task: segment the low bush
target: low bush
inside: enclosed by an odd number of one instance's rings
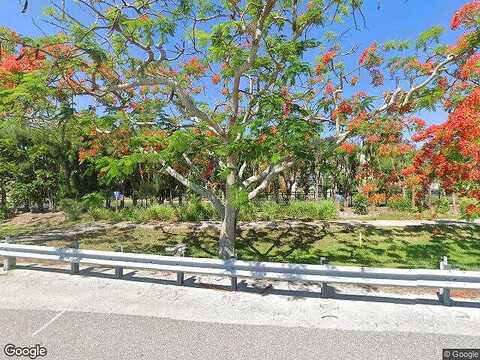
[[[448,198],[446,197],[442,197],[438,199],[437,199],[432,202],[432,204],[435,210],[440,214],[447,214],[450,210],[450,203]]]
[[[102,208],[104,204],[105,198],[104,194],[96,192],[95,193],[91,193],[83,196],[81,199],[82,203],[85,208],[90,209]]]
[[[253,220],[260,220],[269,221],[279,219],[279,220],[283,219],[282,214],[282,205],[279,204],[273,201],[262,201],[255,204],[256,209],[252,212]]]
[[[367,197],[361,194],[358,194],[353,197],[353,210],[355,214],[360,215],[367,215],[368,213],[368,207],[369,203]]]
[[[411,199],[408,198],[400,195],[401,196],[395,196],[390,198],[387,203],[388,207],[393,210],[404,212],[416,212],[417,208],[413,206],[412,205]]]
[[[0,207],[0,221],[6,220],[13,216],[13,210],[9,208],[5,207]]]
[[[460,214],[462,218],[471,221],[480,218],[480,203],[477,199],[471,198],[462,198],[460,201]]]
[[[319,202],[311,201],[295,201],[286,206],[285,210],[285,214],[287,218],[291,219],[300,220],[326,220],[335,218],[337,214],[337,209],[335,205],[332,201],[328,200],[317,201]]]
[[[94,208],[88,210],[88,214],[95,220],[112,220],[112,211],[108,209],[104,208]]]
[[[151,221],[191,221],[220,220],[219,216],[214,207],[210,203],[194,200],[182,206],[158,205],[154,205],[147,208],[139,207],[135,207],[120,209],[115,213],[115,210],[102,208],[92,208],[88,209],[88,214],[95,220],[122,221],[142,222]],[[244,221],[250,221],[261,220],[266,221],[291,219],[292,220],[326,220],[335,218],[337,214],[337,210],[335,204],[329,200],[324,200],[320,201],[294,201],[285,205],[270,201],[252,202],[241,205],[239,213],[239,220]]]
[[[185,205],[176,208],[177,218],[182,221],[193,221],[211,220],[219,218],[216,211],[210,203],[205,203],[200,200],[195,198],[189,202]]]
[[[81,202],[71,199],[63,199],[60,203],[60,209],[65,212],[66,215],[69,221],[75,221],[79,219],[82,213],[86,210],[84,206]]]
[[[335,218],[337,214],[337,210],[335,204],[329,200],[322,200],[320,201],[294,201],[288,204],[284,205],[271,201],[266,201],[252,202],[242,205],[240,209],[239,218],[242,221],[253,221],[257,220],[261,221],[284,220],[288,219],[295,220],[325,220]]]
[[[171,221],[176,220],[177,216],[177,209],[171,206],[167,205],[154,205],[147,208],[138,208],[135,213],[136,220],[141,221],[151,221],[155,220],[160,221]]]

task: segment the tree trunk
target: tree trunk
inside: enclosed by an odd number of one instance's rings
[[[235,190],[236,178],[235,169],[233,161],[229,161],[228,166],[230,170],[226,180],[225,195],[225,209],[223,215],[219,243],[219,258],[226,260],[235,257],[235,249],[236,227],[237,218],[238,212],[232,204],[233,193]]]
[[[319,200],[320,196],[320,175],[318,171],[315,171],[315,187],[314,200],[317,201]]]
[[[237,210],[233,207],[228,204],[225,208],[225,213],[223,218],[222,223],[219,242],[219,257],[225,260],[235,257],[235,242],[236,236],[237,214]]]
[[[169,203],[172,207],[173,205],[173,192],[171,184],[169,187]]]
[[[0,189],[0,207],[6,207],[7,197],[6,191],[4,187],[3,187],[1,188]]]

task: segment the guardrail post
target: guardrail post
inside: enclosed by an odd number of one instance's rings
[[[3,260],[3,267],[5,272],[6,272],[11,269],[13,269],[16,265],[16,257],[4,257]],[[5,243],[9,243],[11,239],[10,236],[6,236],[5,239]]]
[[[238,279],[236,276],[232,276],[230,277],[231,281],[231,290],[234,291],[238,291]],[[232,273],[234,270],[234,265],[236,260],[237,260],[236,256],[234,256],[229,259],[230,264],[232,268],[231,269]]]
[[[438,292],[438,296],[440,301],[442,304],[447,306],[451,305],[450,290],[449,288],[440,288]],[[445,255],[439,265],[441,271],[442,270],[449,270],[448,259]]]
[[[4,271],[6,272],[9,270],[13,269],[16,265],[16,258],[14,257],[4,257]]]
[[[116,266],[115,269],[115,278],[118,279],[122,279],[123,277],[123,272],[124,268],[121,266]],[[124,253],[123,252],[123,245],[120,245],[120,252]]]
[[[72,275],[80,273],[79,272],[79,262],[77,261],[72,260],[71,263],[71,273]],[[73,245],[73,249],[79,249],[79,246],[78,241],[75,241]]]
[[[123,269],[125,269],[121,266],[116,266],[115,269],[115,278],[118,279],[122,279],[123,277]]]
[[[237,291],[238,289],[238,278],[236,277],[231,277],[231,290],[233,291]]]
[[[322,282],[321,285],[321,297],[324,298],[328,298],[332,292],[332,288],[326,283]],[[320,260],[320,265],[327,265],[328,263],[329,262],[327,257],[321,257]]]
[[[184,284],[184,272],[177,272],[177,285],[179,286],[183,286]]]

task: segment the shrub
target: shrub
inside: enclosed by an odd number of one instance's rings
[[[358,194],[353,197],[353,209],[355,214],[360,215],[367,215],[368,213],[368,199],[365,195],[361,194]]]
[[[239,220],[246,221],[252,221],[257,220],[258,216],[257,217],[257,213],[259,210],[257,203],[253,202],[249,202],[241,205],[239,211]]]
[[[337,214],[337,210],[335,205],[332,201],[326,200],[316,202],[312,201],[295,201],[286,206],[285,211],[286,216],[290,219],[303,220],[325,220],[335,218]]]
[[[399,211],[404,212],[416,212],[417,208],[412,206],[411,200],[408,198],[404,197],[400,195],[401,196],[396,196],[392,197],[388,200],[387,204],[390,209]]]
[[[264,201],[256,203],[256,207],[254,215],[259,220],[263,220],[267,221],[274,220],[278,219],[279,220],[283,219],[282,214],[282,206],[274,201]]]
[[[4,207],[0,207],[0,221],[5,220],[13,216],[13,210],[10,208]]]
[[[460,201],[460,211],[461,217],[470,221],[480,218],[480,203],[477,199],[471,198],[462,198]]]
[[[137,221],[150,221],[154,220],[167,221],[171,221],[176,219],[177,214],[176,209],[171,206],[167,205],[154,205],[147,208],[136,208],[134,212],[132,220]]]
[[[64,211],[66,213],[68,220],[73,221],[75,221],[79,219],[81,215],[85,210],[85,208],[82,203],[72,199],[64,199],[60,201],[60,209]]]
[[[435,200],[432,204],[438,213],[443,214],[447,214],[450,210],[450,203],[448,198],[446,197],[442,197],[440,198]]]
[[[104,208],[93,208],[88,210],[88,214],[95,220],[112,220],[112,211],[108,209]]]
[[[102,208],[105,200],[104,194],[96,192],[95,193],[91,193],[83,196],[81,199],[81,201],[84,207],[88,209]]]
[[[218,217],[216,211],[210,203],[203,203],[199,198],[194,198],[189,202],[185,205],[177,208],[177,217],[182,221],[196,221],[209,220],[214,219]]]

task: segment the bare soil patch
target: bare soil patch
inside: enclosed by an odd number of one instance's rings
[[[35,226],[41,225],[44,226],[57,226],[63,224],[67,220],[64,212],[33,213],[29,212],[27,213],[23,213],[18,215],[9,221],[8,220],[7,225],[13,225],[20,226],[18,225]]]

